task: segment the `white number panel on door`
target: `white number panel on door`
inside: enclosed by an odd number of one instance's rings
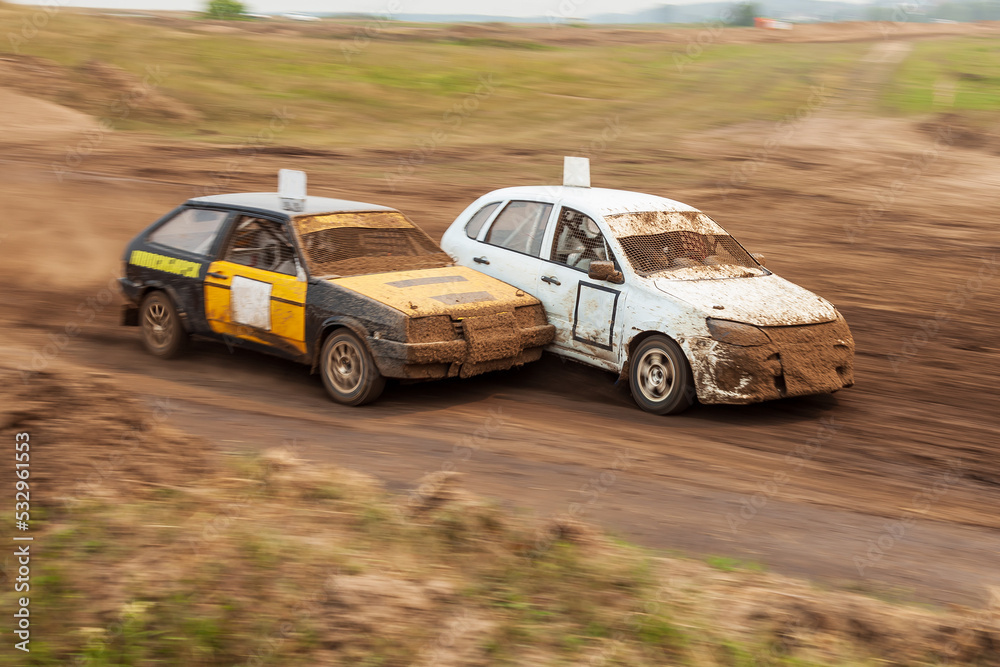
[[[270,307],[272,284],[250,279],[240,276],[236,276],[232,278],[231,289],[231,309],[232,319],[234,323],[269,331],[271,328]]]
[[[617,312],[617,304],[621,291],[581,281],[578,287],[573,326],[573,336],[574,340],[606,350],[611,350],[613,341],[612,336]]]

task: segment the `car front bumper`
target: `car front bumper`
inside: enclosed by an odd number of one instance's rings
[[[761,327],[770,340],[768,344],[750,347],[732,345],[709,338],[691,338],[683,344],[691,365],[699,401],[703,403],[745,404],[786,397],[830,393],[853,385],[854,342],[846,322],[839,319],[833,322],[797,326]]]
[[[468,377],[495,370],[503,370],[539,359],[543,348],[555,338],[555,327],[549,324],[534,324],[523,326],[510,314],[501,313],[497,315],[464,319],[459,339],[425,342],[404,342],[368,337],[367,342],[381,373],[388,377],[416,379],[437,379],[449,377]]]

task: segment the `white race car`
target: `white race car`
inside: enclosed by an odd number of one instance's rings
[[[567,158],[563,186],[512,187],[493,191],[475,201],[458,217],[442,237],[441,246],[457,263],[479,270],[530,293],[542,301],[550,323],[556,326],[556,339],[548,349],[555,354],[627,376],[634,400],[642,409],[659,414],[679,413],[697,400],[703,403],[749,403],[785,397],[834,392],[853,385],[854,341],[844,318],[827,300],[772,273],[711,218],[686,204],[654,195],[590,187],[589,164],[585,158]]]

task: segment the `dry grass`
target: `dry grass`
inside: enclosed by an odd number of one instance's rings
[[[852,593],[821,591],[807,584],[730,563],[713,567],[693,560],[657,557],[575,524],[529,525],[463,490],[455,475],[437,475],[419,486],[419,495],[400,500],[363,475],[298,459],[294,450],[279,447],[258,458],[219,459],[210,446],[158,424],[147,431],[150,445],[172,443],[174,460],[156,453],[157,467],[143,467],[147,451],[133,451],[104,480],[105,493],[79,494],[70,505],[47,490],[117,450],[116,434],[135,432],[136,424],[155,422],[153,415],[104,378],[57,371],[35,376],[14,402],[6,402],[0,430],[5,438],[24,428],[32,432],[32,465],[58,457],[57,433],[77,452],[74,462],[51,466],[52,484],[40,485],[34,499],[37,561],[32,580],[32,654],[14,657],[9,664],[141,665],[145,664],[404,665],[569,664],[624,665],[862,664],[875,660],[914,665],[942,659],[956,664],[995,664],[1000,631],[995,619],[890,604]],[[213,464],[192,468],[181,460],[197,452]],[[12,594],[5,588],[0,603],[7,605]]]
[[[637,146],[672,146],[679,133],[753,120],[775,120],[800,108],[816,86],[836,87],[868,46],[864,44],[712,44],[680,69],[675,58],[684,55],[688,41],[628,40],[629,31],[616,31],[604,42],[552,44],[541,40],[559,32],[532,27],[504,27],[498,36],[481,36],[477,27],[455,26],[412,31],[397,26],[359,41],[364,25],[332,22],[299,35],[276,24],[217,25],[195,20],[131,20],[63,12],[56,13],[38,34],[18,46],[21,54],[43,59],[62,72],[69,85],[36,87],[34,93],[105,118],[117,115],[109,112],[123,93],[122,86],[95,87],[90,79],[94,66],[118,68],[140,81],[154,71],[159,78],[155,92],[187,113],[169,116],[157,110],[162,105],[142,103],[123,118],[114,117],[114,127],[216,141],[237,141],[268,129],[275,114],[285,110],[295,118],[275,138],[281,143],[350,147],[412,148],[420,140],[450,147],[491,145],[501,136],[506,146],[550,146],[574,150],[600,139],[617,117]],[[0,11],[0,33],[16,32],[26,10]],[[592,31],[568,29],[569,33],[587,35]]]

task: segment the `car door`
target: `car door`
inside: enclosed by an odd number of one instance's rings
[[[489,225],[478,248],[471,265],[478,270],[530,293],[534,293],[542,261],[540,257],[545,233],[553,208],[553,203],[524,200],[511,200],[506,203]]]
[[[590,262],[600,260],[617,262],[598,224],[589,216],[570,207],[562,206],[559,211],[544,264],[541,271],[535,294],[544,304],[549,321],[555,325],[557,332],[554,346],[588,358],[616,364],[619,332],[618,314],[624,303],[624,285],[590,279],[588,275]]]
[[[139,244],[133,246],[127,258],[126,275],[136,283],[163,289],[168,293],[181,315],[187,322],[187,328],[194,333],[207,333],[209,328],[204,316],[203,279],[212,254],[231,212],[224,210],[185,206],[154,227]]]
[[[211,328],[217,334],[265,345],[290,356],[299,356],[306,353],[305,332],[305,305],[307,286],[301,262],[286,223],[250,214],[242,214],[237,217],[216,261],[210,265],[205,281],[206,317]]]

